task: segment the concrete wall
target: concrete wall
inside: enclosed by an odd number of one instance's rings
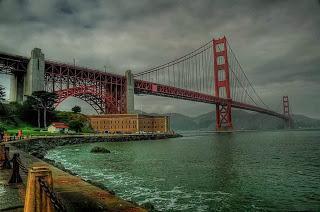
[[[127,107],[127,114],[133,114],[135,113],[134,108],[134,78],[132,73],[131,70],[127,70],[126,73],[126,89]]]
[[[24,73],[17,73],[14,75],[10,76],[10,92],[9,101],[14,101],[21,102],[23,101],[24,87],[24,80],[25,76]]]
[[[17,76],[15,75],[11,75],[10,78],[10,92],[9,101],[15,102],[16,100],[17,102]]]

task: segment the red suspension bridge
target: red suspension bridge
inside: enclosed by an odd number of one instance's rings
[[[14,101],[23,101],[24,96],[28,95],[37,90],[45,90],[57,93],[59,98],[57,105],[70,96],[78,97],[88,103],[99,113],[132,113],[134,109],[134,94],[146,94],[206,103],[215,105],[216,111],[216,130],[232,129],[232,107],[262,113],[280,118],[290,123],[289,101],[287,96],[283,97],[283,113],[277,112],[269,108],[260,97],[245,73],[236,56],[225,37],[218,39],[214,39],[197,49],[179,58],[167,63],[133,75],[128,70],[125,76],[113,74],[69,64],[45,60],[40,49],[34,49],[30,58],[0,52],[0,72],[12,75],[10,99]]]

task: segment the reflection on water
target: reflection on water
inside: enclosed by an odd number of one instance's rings
[[[265,210],[319,210],[320,200],[320,168],[319,164],[320,146],[320,132],[314,131],[312,132],[254,132],[192,135],[180,138],[157,141],[146,141],[119,143],[105,143],[87,144],[58,148],[50,151],[46,157],[61,162],[66,168],[75,172],[84,179],[88,179],[102,183],[122,197],[140,203],[152,202],[158,210],[206,211],[211,210],[217,211],[234,210],[240,211]],[[90,149],[94,146],[103,146],[111,150],[111,154],[91,154]]]

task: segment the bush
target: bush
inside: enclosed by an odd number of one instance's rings
[[[81,108],[80,107],[76,105],[76,106],[73,107],[72,110],[74,113],[80,113],[81,112]]]
[[[84,126],[83,122],[76,120],[71,121],[69,122],[69,126],[70,130],[73,130],[77,132],[81,132],[82,127]]]

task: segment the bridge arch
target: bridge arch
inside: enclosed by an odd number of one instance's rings
[[[100,89],[97,89],[97,86],[82,86],[80,87],[79,87],[64,89],[57,91],[54,92],[58,95],[58,99],[55,105],[55,109],[58,106],[65,100],[69,97],[75,97],[80,99],[88,103],[98,114],[113,113],[120,113],[119,109],[116,105],[116,99],[111,95],[105,92],[100,91]]]

